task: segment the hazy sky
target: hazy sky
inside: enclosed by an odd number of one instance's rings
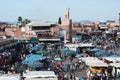
[[[38,20],[49,21],[56,22],[58,21],[58,17],[61,16],[63,18],[64,13],[67,8],[70,8],[70,17],[73,21],[88,20],[96,21],[101,20],[101,21],[110,20],[118,20],[118,15],[120,11],[120,0],[0,0],[0,21],[16,21],[19,15],[20,16],[23,18],[27,18],[33,20]]]

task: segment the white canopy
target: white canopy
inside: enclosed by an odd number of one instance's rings
[[[105,59],[109,61],[116,62],[120,62],[120,57],[103,57],[103,59]]]
[[[23,77],[29,78],[42,77],[40,78],[44,77],[42,78],[48,77],[46,78],[50,77],[48,78],[52,77],[56,77],[55,73],[52,71],[30,71],[27,73],[23,74]]]
[[[108,64],[103,62],[104,61],[98,61],[92,60],[88,62],[85,64],[91,67],[108,67]]]
[[[110,65],[115,67],[119,67],[120,69],[120,63],[111,63]]]
[[[78,45],[76,44],[65,44],[65,46],[70,47],[78,47]]]
[[[97,59],[99,58],[93,57],[84,57],[86,58],[81,58],[81,60],[85,62],[85,64],[91,67],[108,67],[107,63],[104,63],[104,61]]]
[[[79,46],[76,44],[65,44],[65,46],[69,48],[71,50],[77,51],[76,50],[76,48]]]
[[[81,47],[94,47],[96,46],[91,43],[79,43],[78,46]]]
[[[83,57],[78,59],[81,59],[83,61],[95,60],[98,60],[98,58],[94,57]]]
[[[20,80],[20,77],[18,76],[0,76],[0,80]]]

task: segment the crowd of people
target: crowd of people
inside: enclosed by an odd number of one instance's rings
[[[25,57],[26,53],[27,55],[28,53],[27,49],[24,49],[22,46],[22,44],[17,44],[15,45],[14,45],[10,47],[5,48],[5,49],[0,52],[0,70],[2,74],[8,74],[10,72],[15,73],[19,73],[18,67],[20,66],[22,61]]]

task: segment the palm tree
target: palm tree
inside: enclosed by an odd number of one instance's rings
[[[25,19],[24,21],[26,25],[27,24],[31,22],[29,19]]]
[[[18,23],[19,27],[22,27],[22,17],[20,15],[18,18]]]
[[[20,15],[18,18],[18,22],[22,22],[22,17]]]
[[[24,19],[24,21],[22,21],[22,25],[24,26],[32,21],[28,19]]]

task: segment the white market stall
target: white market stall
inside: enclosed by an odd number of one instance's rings
[[[69,48],[71,50],[76,51],[76,48],[79,46],[76,44],[65,44],[65,46]]]
[[[86,58],[81,58],[82,62],[83,60],[87,66],[94,67],[108,67],[108,64],[106,63],[104,63],[104,61],[97,59],[99,58],[93,57],[84,57]]]
[[[103,62],[105,61],[100,60],[96,57],[87,57],[79,59],[82,60],[84,63],[85,61],[85,63],[88,67],[87,71],[87,75],[96,73],[100,73],[101,74],[102,73],[102,69],[107,69],[108,68],[108,64],[106,63]]]
[[[112,63],[109,65],[115,67],[120,68],[120,63]]]
[[[79,43],[78,46],[81,47],[94,47],[96,46],[92,44],[94,43]]]
[[[109,61],[107,62],[113,63],[120,62],[120,57],[103,57],[104,62],[105,61]]]
[[[78,47],[81,53],[82,53],[87,50],[87,51],[95,47],[96,46],[92,43],[78,43]]]
[[[23,74],[23,76],[25,79],[26,80],[58,80],[57,77],[53,71],[30,71],[28,72]]]
[[[119,77],[120,77],[120,63],[111,63],[110,66],[112,66],[115,70],[116,68],[116,76]]]
[[[0,76],[0,80],[20,80],[20,76]]]

